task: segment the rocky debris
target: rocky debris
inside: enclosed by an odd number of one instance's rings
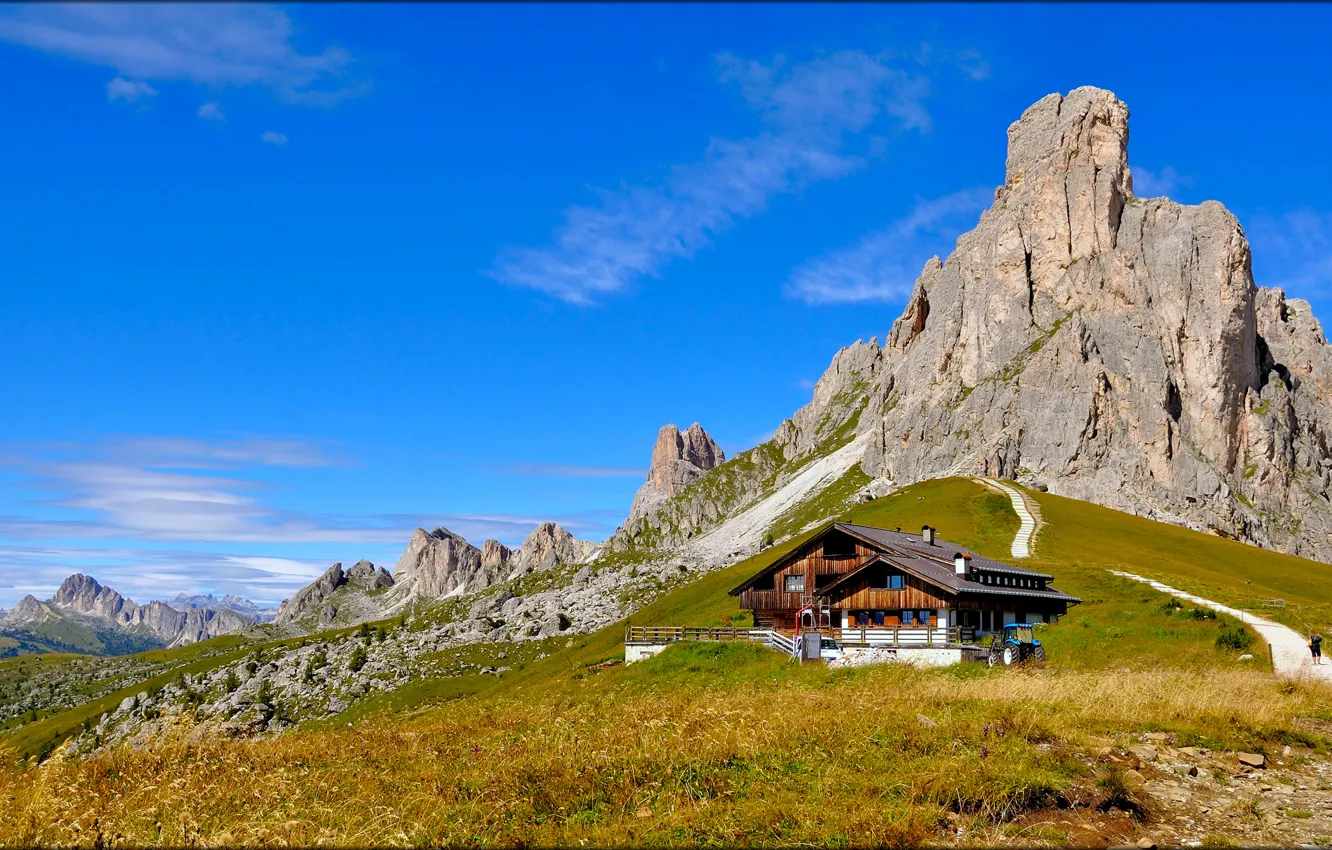
[[[508,562],[511,577],[527,572],[545,571],[561,564],[574,564],[583,562],[595,548],[595,544],[579,540],[555,522],[541,522],[530,534]]]
[[[652,454],[651,464],[646,480],[634,498],[626,524],[630,524],[650,513],[669,497],[682,491],[705,473],[725,462],[724,452],[697,422],[682,432],[672,423],[660,429]]]
[[[1266,765],[1264,756],[1261,754],[1242,752],[1236,754],[1237,761],[1242,765],[1254,768],[1264,768]]]
[[[460,536],[441,526],[430,532],[417,528],[393,571],[395,586],[390,590],[391,604],[401,607],[416,599],[430,599],[443,597],[455,592],[474,591],[487,587],[500,577],[498,573],[482,569],[481,552]]]

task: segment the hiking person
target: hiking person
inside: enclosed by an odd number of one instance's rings
[[[1322,636],[1316,631],[1311,634],[1308,644],[1315,664],[1321,665],[1321,646]]]

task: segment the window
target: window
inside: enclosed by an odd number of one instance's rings
[[[875,611],[873,614],[873,624],[876,626],[885,626],[885,611]]]
[[[884,589],[895,590],[904,588],[904,577],[900,574],[885,574],[875,586],[878,589]]]
[[[918,624],[924,627],[929,627],[931,622],[931,612],[927,610],[921,610],[918,615]]]
[[[845,534],[835,533],[825,539],[823,549],[824,558],[840,558],[851,557],[856,554],[855,541]]]
[[[863,627],[869,625],[870,621],[870,616],[868,611],[858,611],[853,613],[854,621],[856,625]]]
[[[914,612],[909,610],[901,612],[901,619],[900,621],[902,626],[914,626]]]
[[[804,593],[804,575],[786,575],[784,587],[786,592],[791,593]]]

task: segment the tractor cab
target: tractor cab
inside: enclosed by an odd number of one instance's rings
[[[1045,662],[1045,649],[1034,636],[1034,625],[1024,623],[1008,623],[1003,626],[1002,633],[993,637],[987,660],[989,666],[1009,666],[1030,661]]]

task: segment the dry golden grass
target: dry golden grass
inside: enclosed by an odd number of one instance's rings
[[[120,749],[80,763],[54,759],[33,770],[0,774],[0,844],[334,844],[343,846],[433,844],[535,845],[712,844],[912,844],[936,834],[950,811],[969,818],[978,841],[1007,819],[1054,802],[1075,786],[1093,781],[1082,751],[1141,730],[1170,729],[1184,740],[1258,749],[1290,741],[1323,743],[1301,731],[1301,718],[1327,718],[1329,693],[1279,683],[1266,673],[1160,669],[1147,671],[917,671],[893,666],[849,672],[796,666],[754,646],[682,646],[636,667],[533,686],[520,693],[462,701],[418,720],[337,731],[295,733],[264,741],[189,740],[185,729],[148,749]]]

